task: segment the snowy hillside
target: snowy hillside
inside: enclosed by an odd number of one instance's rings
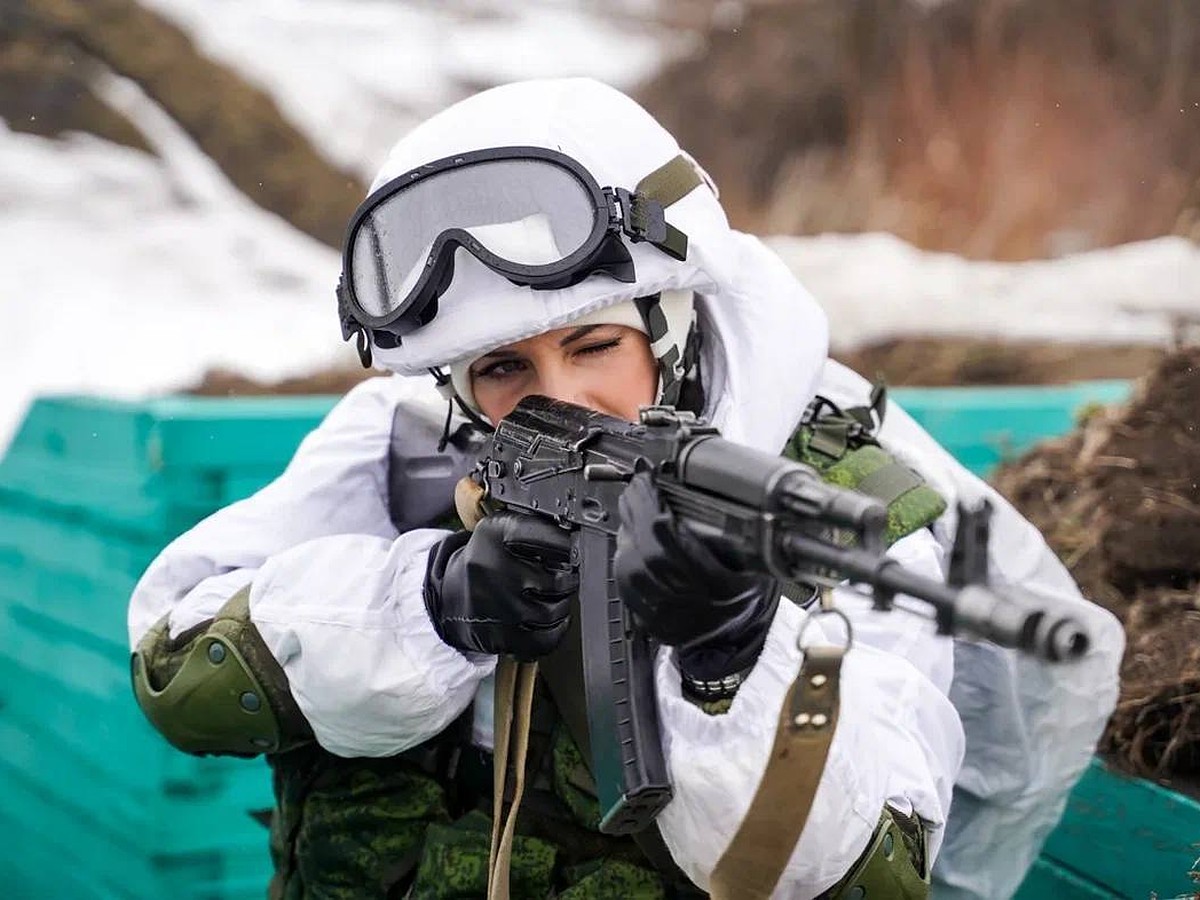
[[[158,159],[82,135],[57,142],[0,128],[0,255],[9,285],[0,298],[0,446],[4,447],[31,396],[48,392],[86,392],[138,397],[186,386],[215,364],[261,378],[279,378],[355,359],[338,334],[333,297],[338,255],[245,199],[161,110],[130,83],[112,76],[105,84],[107,99],[126,112],[154,144]],[[598,18],[599,5],[564,0],[515,11],[483,2],[401,4],[390,0],[148,0],[190,31],[205,51],[237,67],[271,92],[287,114],[335,160],[368,177],[398,133],[475,85],[538,75],[587,74],[630,88],[687,41],[625,16],[617,26]],[[1200,309],[1200,252],[1185,242],[1169,239],[1051,262],[1010,265],[968,263],[955,257],[922,253],[886,235],[772,240],[773,245],[831,313],[835,342],[844,346],[908,332],[1157,341],[1170,331],[1165,314],[1133,315],[1127,307]]]
[[[1172,318],[1200,317],[1200,249],[1184,238],[1168,237],[1062,257],[1054,260],[1007,263],[969,261],[952,254],[923,252],[889,234],[876,234],[770,238],[770,244],[828,312],[834,344],[845,348],[908,334],[943,335],[1072,341],[1158,343],[1172,336]]]

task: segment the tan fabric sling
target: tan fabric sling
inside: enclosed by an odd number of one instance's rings
[[[523,797],[533,698],[538,668],[537,662],[523,663],[510,656],[500,656],[495,672],[493,748],[493,813],[488,875],[488,900],[509,900],[511,854],[520,804]],[[483,488],[468,476],[457,482],[454,497],[456,510],[466,530],[472,530],[487,513]],[[512,801],[506,816],[504,810],[510,754],[514,779]]]
[[[495,721],[493,755],[493,815],[488,884],[488,900],[508,900],[510,861],[518,813],[525,785],[525,772],[534,688],[537,675],[537,663],[521,663],[511,657],[501,657],[497,665],[495,685]],[[510,748],[514,781],[512,800],[506,817],[503,813]]]
[[[709,891],[714,900],[763,900],[770,897],[795,848],[808,817],[823,771],[838,719],[840,671],[846,647],[820,646],[806,649],[799,675],[784,698],[768,763],[744,820],[711,875]]]
[[[782,874],[807,821],[837,723],[841,664],[850,640],[846,646],[819,646],[806,649],[800,671],[783,701],[770,758],[744,820],[711,875],[709,893],[716,900],[764,900],[769,897]],[[524,789],[527,750],[537,663],[520,663],[510,657],[501,657],[496,668],[493,762],[493,824],[489,862],[488,900],[509,900],[509,869],[517,816]],[[468,479],[462,479],[454,496],[460,517],[470,530],[487,513],[480,502],[483,491]],[[501,826],[510,750],[514,775],[513,800]],[[822,596],[822,612],[832,612],[828,590]]]

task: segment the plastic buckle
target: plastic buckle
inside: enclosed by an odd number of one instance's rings
[[[622,188],[615,188],[614,193],[620,212],[620,223],[622,230],[635,243],[644,241],[659,245],[667,241],[667,224],[665,218],[665,210],[661,203],[638,193],[634,193]]]

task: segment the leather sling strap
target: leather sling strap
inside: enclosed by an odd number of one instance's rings
[[[495,673],[493,747],[493,800],[487,900],[509,900],[511,854],[519,808],[523,796],[533,699],[538,667],[537,663],[522,663],[510,656],[500,656]],[[454,498],[456,510],[466,529],[471,531],[487,513],[483,489],[469,477],[463,477],[456,485]],[[511,750],[514,781],[512,800],[506,816],[504,806]]]
[[[537,663],[521,663],[510,657],[501,657],[497,666],[495,684],[495,720],[493,758],[493,814],[488,883],[488,900],[508,900],[511,854],[518,813],[525,786],[525,773],[534,690],[537,674]],[[510,751],[514,781],[512,800],[507,815],[502,815]]]
[[[770,897],[800,837],[822,775],[838,718],[840,671],[846,648],[838,646],[807,647],[800,671],[784,699],[768,763],[743,822],[712,873],[709,891],[713,900],[763,900]]]

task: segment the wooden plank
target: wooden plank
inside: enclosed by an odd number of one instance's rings
[[[137,579],[166,542],[165,537],[155,541],[146,535],[132,535],[86,522],[78,517],[60,515],[56,510],[38,507],[23,503],[6,503],[0,498],[0,550],[21,555],[25,565],[92,576],[99,572],[112,573],[130,579]]]
[[[247,495],[282,472],[300,442],[321,420],[336,401],[335,397],[273,397],[232,400],[213,398],[169,398],[147,401],[121,401],[81,397],[58,397],[36,400],[0,464],[0,504],[15,498],[34,501],[89,520],[157,538],[162,544],[218,508]]]
[[[166,468],[240,469],[257,467],[281,470],[294,453],[301,440],[319,424],[339,398],[326,396],[282,396],[253,398],[165,398],[147,403],[145,411],[153,422],[151,438],[157,440],[160,466]]]
[[[1097,760],[1090,766],[1070,796],[1062,821],[1045,843],[1043,857],[1127,897],[1171,897],[1194,893],[1197,884],[1188,876],[1200,854],[1200,802],[1143,779],[1128,778],[1109,771]]]
[[[17,792],[9,793],[9,784],[0,774],[0,783],[5,786],[5,803],[0,806],[0,835],[4,835],[4,888],[6,896],[18,898],[71,898],[75,900],[146,900],[159,895],[152,868],[147,860],[136,857],[117,856],[121,866],[121,884],[106,884],[85,861],[86,852],[96,850],[103,852],[108,849],[102,846],[79,848],[72,845],[63,832],[56,831],[52,825],[40,820],[32,822],[23,814],[28,805],[35,802]]]
[[[101,701],[88,694],[50,682],[8,658],[0,657],[0,718],[15,730],[35,728],[46,735],[50,747],[73,747],[94,766],[96,778],[123,791],[139,793],[147,797],[163,792],[167,774],[167,756],[177,754],[148,724],[129,691],[123,696]],[[9,747],[0,743],[0,757],[10,758]]]
[[[989,386],[954,388],[896,388],[888,396],[895,401],[964,465],[983,477],[999,462],[1017,456],[1039,441],[1065,433],[1073,427],[1078,410],[1091,402],[1114,403],[1123,401],[1131,391],[1130,381],[1089,381],[1059,386]]]
[[[1029,873],[1014,896],[1014,900],[1120,900],[1121,896],[1045,858],[1036,860]]]
[[[45,817],[57,818],[62,811],[68,811],[71,823],[65,833],[84,843],[90,840],[108,843],[111,851],[132,854],[153,851],[158,840],[154,819],[156,798],[152,791],[135,792],[111,783],[95,765],[77,748],[62,744],[40,725],[0,715],[0,744],[4,751],[0,759],[0,783],[3,787],[6,809],[19,810],[33,823]],[[30,796],[20,802],[15,799],[18,789]]]
[[[128,696],[130,690],[129,657],[116,658],[111,652],[80,646],[51,627],[41,627],[47,623],[16,622],[12,617],[13,609],[6,607],[6,617],[0,621],[0,654],[41,678],[48,692],[60,686],[74,689],[101,702]]]
[[[0,642],[4,639],[6,623],[29,623],[31,619],[46,620],[73,632],[72,641],[118,659],[126,659],[129,653],[125,609],[133,587],[133,579],[124,579],[120,585],[98,583],[79,574],[32,566],[15,568],[4,554],[0,553]],[[0,658],[4,655],[0,646]]]

